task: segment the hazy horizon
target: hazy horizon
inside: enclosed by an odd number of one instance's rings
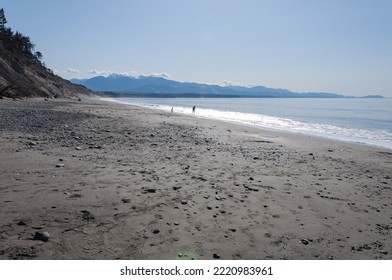
[[[73,0],[62,2],[43,0],[38,1],[4,0],[0,8],[4,8],[9,27],[30,37],[37,49],[43,53],[45,63],[59,75],[67,79],[76,78],[86,78],[117,73],[131,75],[155,75],[183,82],[195,82],[220,85],[225,84],[263,86],[271,88],[283,88],[295,92],[328,92],[354,96],[378,94],[392,98],[392,84],[389,79],[392,72],[392,34],[389,29],[392,24],[392,1],[385,0],[377,1],[287,1],[205,1],[152,1],[77,1]]]

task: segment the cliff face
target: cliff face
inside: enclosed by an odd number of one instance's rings
[[[76,97],[80,95],[92,95],[95,93],[83,86],[75,85],[68,81],[54,74],[40,63],[27,57],[11,51],[5,48],[4,44],[0,41],[0,97],[22,98],[23,97],[55,97]]]

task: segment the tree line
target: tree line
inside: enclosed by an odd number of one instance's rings
[[[17,54],[21,54],[27,58],[36,62],[44,66],[45,66],[42,60],[43,56],[41,52],[37,51],[34,51],[35,45],[31,41],[29,37],[24,35],[18,31],[14,32],[10,27],[6,27],[7,21],[5,15],[4,9],[2,7],[0,10],[0,42],[4,47],[4,48],[13,53]]]

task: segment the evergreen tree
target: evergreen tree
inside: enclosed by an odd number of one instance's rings
[[[41,60],[43,57],[42,53],[38,51],[36,53],[35,51],[35,56],[38,61],[42,61]]]
[[[5,29],[5,26],[7,22],[5,15],[4,10],[2,7],[0,10],[0,29],[3,30]]]
[[[35,45],[31,41],[29,37],[24,35],[18,31],[14,32],[10,29],[12,28],[8,28],[4,25],[7,23],[3,7],[0,10],[0,42],[3,47],[7,50],[15,54],[21,55],[26,58],[32,63],[39,63],[40,65],[45,67],[45,65],[42,61],[43,56],[40,51],[34,52]]]

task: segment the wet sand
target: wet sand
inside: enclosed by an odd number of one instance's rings
[[[0,101],[0,206],[0,259],[293,259],[392,259],[392,151],[384,149],[270,130],[263,130],[190,116],[181,115],[89,99],[78,100],[58,100]],[[36,232],[48,232],[50,236],[47,243],[34,236]]]

